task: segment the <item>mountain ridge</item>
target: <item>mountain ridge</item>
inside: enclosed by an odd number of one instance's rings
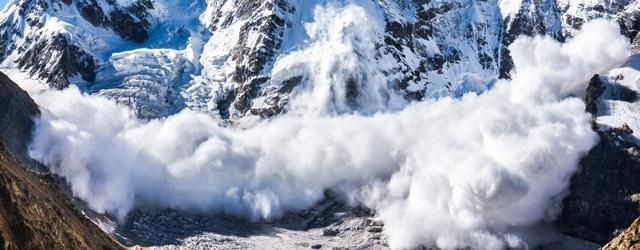
[[[290,52],[308,46],[307,25],[315,20],[312,12],[318,6],[350,4],[342,1],[328,2],[292,0],[232,1],[159,1],[141,0],[120,2],[112,0],[15,0],[0,16],[0,42],[5,48],[0,54],[1,67],[25,69],[32,77],[43,79],[52,88],[62,88],[74,83],[86,92],[107,96],[133,108],[143,117],[163,117],[185,108],[211,113],[225,119],[235,120],[251,116],[266,118],[286,112],[289,100],[308,79],[300,70],[274,71],[273,66]],[[562,0],[476,1],[462,0],[440,1],[411,0],[386,0],[375,4],[364,1],[355,1],[368,8],[368,15],[380,22],[380,33],[372,35],[378,48],[374,52],[372,60],[380,66],[370,70],[384,73],[388,86],[408,101],[445,96],[459,96],[467,92],[483,92],[496,78],[508,78],[512,67],[507,46],[519,35],[549,35],[561,41],[570,36],[586,21],[597,18],[617,19],[624,34],[631,40],[638,34],[640,3],[626,0],[577,2]],[[363,95],[359,81],[368,81],[369,69],[352,78],[353,93],[345,98],[354,103]],[[353,104],[349,109],[336,112],[366,111],[369,107]],[[170,15],[171,11],[180,11],[175,15]]]

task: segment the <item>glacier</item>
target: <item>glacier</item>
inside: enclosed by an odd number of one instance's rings
[[[86,93],[104,95],[134,108],[140,117],[149,118],[165,117],[186,108],[209,113],[229,122],[269,118],[287,111],[291,95],[310,80],[294,67],[291,72],[275,71],[277,64],[310,46],[314,39],[307,35],[307,26],[313,19],[314,8],[325,1],[279,0],[249,1],[245,0],[225,1],[178,1],[144,0],[128,1],[84,0],[73,2],[58,0],[15,0],[10,2],[0,15],[0,42],[5,48],[0,54],[0,68],[20,70],[54,88],[63,88],[73,84]],[[479,1],[464,0],[434,1],[415,0],[353,1],[333,1],[337,5],[356,3],[377,14],[383,24],[374,36],[376,50],[361,62],[374,61],[389,87],[408,102],[462,95],[467,92],[483,93],[497,78],[509,78],[512,64],[507,46],[519,35],[548,35],[562,41],[570,37],[586,21],[597,18],[617,19],[624,33],[632,40],[638,32],[637,21],[640,5],[635,1],[624,0],[608,1],[501,0]],[[335,110],[341,112],[371,112],[379,108],[362,106]],[[367,80],[355,77],[353,98],[357,99],[359,81]],[[128,63],[140,67],[134,71],[122,70]],[[170,69],[172,74],[160,73],[161,69]]]

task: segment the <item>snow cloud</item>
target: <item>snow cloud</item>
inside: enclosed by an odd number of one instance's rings
[[[310,44],[276,63],[274,70],[283,73],[292,65],[307,71],[309,82],[295,92],[290,113],[245,129],[218,126],[219,121],[206,114],[186,110],[167,118],[147,121],[137,119],[131,110],[102,97],[82,95],[76,88],[39,94],[34,97],[43,110],[31,148],[31,155],[67,180],[76,196],[86,201],[93,209],[123,217],[135,206],[165,207],[232,214],[255,220],[276,218],[286,212],[310,207],[323,198],[324,191],[329,189],[375,209],[393,248],[407,248],[425,245],[448,249],[459,248],[499,249],[522,246],[529,243],[520,232],[555,217],[559,198],[566,189],[580,159],[597,141],[580,98],[590,77],[621,63],[628,55],[628,44],[614,23],[595,21],[584,25],[584,31],[564,44],[542,37],[518,39],[510,48],[515,62],[513,81],[499,81],[483,95],[468,94],[458,99],[449,98],[408,104],[389,100],[393,94],[375,68],[367,68],[368,55],[362,55],[362,50],[373,50],[376,39],[371,37],[383,24],[369,8],[349,4],[320,6],[315,12],[315,22],[308,25]],[[346,91],[345,76],[356,74],[366,98],[360,100],[363,105],[370,101],[377,105],[406,105],[401,110],[363,114],[344,111],[334,97]],[[311,107],[315,112],[295,112]]]

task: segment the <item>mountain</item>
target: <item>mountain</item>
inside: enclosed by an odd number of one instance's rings
[[[0,15],[0,69],[15,79],[32,78],[52,89],[65,89],[75,84],[83,93],[107,97],[132,108],[140,118],[163,118],[185,109],[202,111],[217,117],[223,125],[270,118],[286,112],[327,115],[351,113],[368,115],[404,107],[408,102],[460,96],[470,92],[481,93],[491,88],[498,78],[512,78],[514,66],[508,46],[520,35],[546,35],[560,41],[568,40],[589,20],[600,18],[615,20],[636,52],[640,50],[640,1],[627,0],[333,0],[13,0]],[[554,199],[566,198],[559,216],[556,225],[564,234],[599,244],[606,242],[638,216],[638,135],[640,124],[633,112],[639,112],[636,83],[640,67],[634,59],[622,68],[593,78],[587,94],[587,109],[593,116],[593,127],[601,141],[580,161],[580,171],[572,178],[570,192]],[[162,246],[259,248],[265,241],[276,247],[332,247],[387,248],[384,223],[373,221],[371,210],[346,205],[328,196],[314,207],[284,214],[282,219],[274,222],[247,223],[224,215],[204,216],[177,212],[173,210],[148,211],[138,207],[109,233],[130,245]],[[51,177],[24,171],[21,165],[31,165],[26,148],[34,125],[30,118],[39,114],[37,106],[0,73],[0,118],[0,138],[7,147],[0,147],[0,198],[9,201],[0,203],[0,221],[1,243],[19,248],[120,248],[75,210]],[[509,195],[498,192],[512,184],[516,193],[529,188],[503,176],[505,180],[483,198],[509,203],[496,197]],[[319,84],[329,84],[322,96],[308,93]],[[42,213],[41,206],[51,206],[57,213]],[[196,141],[194,149],[203,145],[201,138],[190,138]],[[223,140],[220,147],[234,144]],[[92,141],[91,135],[80,138]],[[138,121],[126,126],[139,126]]]
[[[323,29],[309,30],[309,23],[318,23],[315,7],[331,5],[320,1],[285,0],[186,1],[146,0],[125,1],[105,0],[15,0],[0,15],[0,67],[25,70],[32,77],[43,79],[51,88],[64,88],[70,84],[77,84],[86,92],[107,96],[134,108],[141,117],[163,117],[185,108],[209,112],[225,119],[235,120],[250,116],[269,117],[287,111],[290,96],[301,91],[310,79],[305,72],[314,62],[313,57],[295,58],[300,50],[310,50],[314,44],[325,44],[314,57],[323,50],[340,53],[335,45],[344,45],[342,49],[359,52],[360,57],[351,59],[359,64],[376,65],[360,68],[344,82],[351,90],[347,93],[333,93],[344,105],[340,107],[327,104],[322,110],[333,112],[375,112],[389,105],[375,105],[362,100],[367,96],[364,82],[371,81],[382,73],[386,87],[408,101],[444,96],[459,96],[467,92],[483,92],[497,77],[508,78],[512,67],[507,46],[519,35],[545,34],[563,40],[569,37],[587,21],[596,18],[618,19],[623,33],[632,41],[639,31],[640,2],[627,0],[571,1],[565,0],[490,0],[482,1],[460,0],[439,1],[415,0],[354,1],[366,7],[373,27],[350,27],[348,21],[342,23],[348,29],[367,28],[367,37],[360,37],[354,33],[348,37],[337,37],[332,41],[315,41],[313,32],[331,32]],[[393,102],[393,95],[386,93],[380,101],[384,104]],[[371,49],[361,45],[364,38],[370,40],[377,45]],[[333,1],[333,5],[345,5],[345,1]],[[335,61],[333,67],[344,67]]]
[[[123,249],[123,247],[108,236],[75,208],[69,197],[59,190],[58,183],[51,175],[30,172],[20,159],[24,160],[28,141],[33,125],[32,117],[39,113],[36,105],[25,92],[7,78],[4,74],[0,73],[0,128],[2,132],[0,136],[0,246],[4,249]]]

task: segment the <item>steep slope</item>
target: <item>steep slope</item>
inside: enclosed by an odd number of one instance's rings
[[[30,137],[30,128],[34,127],[30,117],[38,113],[35,103],[16,85],[7,79],[5,75],[0,72],[0,140],[0,248],[9,249],[122,249],[120,245],[114,241],[74,208],[69,198],[60,192],[56,183],[51,176],[29,172],[21,162],[25,160],[26,147]]]
[[[191,1],[159,1],[142,0],[130,1],[94,0],[69,1],[65,0],[14,0],[0,15],[0,52],[1,67],[26,71],[32,77],[44,80],[49,87],[61,89],[71,84],[77,85],[87,92],[104,94],[138,109],[141,115],[151,117],[161,116],[171,112],[170,108],[176,96],[171,84],[181,80],[184,74],[194,73],[189,59],[195,52],[189,49],[188,39],[199,34],[200,30],[192,30],[190,24],[197,23],[197,16],[203,6]],[[139,48],[153,49],[129,53]],[[176,11],[185,11],[177,15]]]
[[[38,175],[28,171],[10,153],[4,143],[0,142],[0,246],[6,249],[122,249],[122,247],[103,232],[95,225],[75,209],[67,196],[61,193],[52,178],[46,175]]]
[[[497,77],[510,77],[510,54],[505,48],[519,34],[548,34],[559,40],[572,36],[574,26],[567,26],[567,12],[586,20],[600,16],[623,19],[629,16],[618,14],[632,8],[631,2],[620,1],[620,6],[572,8],[553,1],[531,1],[511,2],[515,7],[500,1],[352,1],[350,5],[337,1],[327,5],[324,1],[279,1],[172,1],[136,2],[94,1],[89,6],[97,13],[131,12],[137,24],[127,24],[127,27],[142,27],[129,36],[111,18],[99,18],[74,12],[84,9],[79,2],[23,1],[31,12],[6,16],[19,20],[14,27],[30,25],[29,18],[34,16],[46,20],[30,26],[32,38],[47,44],[28,53],[28,49],[7,47],[11,53],[4,62],[7,67],[25,69],[38,78],[44,78],[51,87],[60,88],[72,83],[79,85],[83,92],[107,96],[134,108],[140,116],[148,118],[163,117],[186,107],[211,113],[232,120],[253,116],[267,118],[279,114],[297,104],[297,111],[327,115],[346,113],[372,114],[393,109],[410,101],[462,95],[469,92],[482,92],[490,88]],[[598,204],[597,188],[622,175],[634,179],[633,171],[626,175],[630,162],[621,162],[622,171],[609,171],[603,180],[591,177],[602,176],[602,163],[632,155],[632,144],[619,144],[617,129],[601,134],[602,143],[583,164],[586,180],[596,180],[575,191],[566,208],[573,217],[569,221],[578,223],[594,214],[604,220],[570,227],[574,234],[602,243],[631,216],[625,212],[623,217],[599,214],[611,205],[628,209],[627,204],[617,203],[635,194],[633,188],[608,196],[606,204]],[[5,35],[27,47],[39,43],[20,36]],[[623,31],[632,38],[634,19],[630,18]],[[316,87],[322,87],[328,91],[317,96],[308,94]],[[55,72],[54,79],[33,72]],[[166,17],[167,9],[177,12],[176,18]],[[212,124],[219,120],[207,119],[203,123]],[[595,205],[584,208],[584,201]],[[580,175],[573,183],[581,184]],[[86,66],[88,70],[72,71]],[[596,14],[583,14],[594,9]],[[21,66],[21,59],[29,62]],[[92,57],[77,56],[83,53]]]
[[[0,45],[5,48],[0,54],[1,67],[18,68],[56,88],[63,88],[71,84],[79,85],[83,91],[107,96],[134,108],[142,118],[164,117],[185,108],[203,111],[233,120],[251,116],[266,118],[286,111],[292,96],[298,95],[311,86],[309,77],[318,73],[320,57],[327,61],[323,67],[334,69],[347,66],[343,63],[345,52],[356,52],[360,57],[349,59],[359,66],[356,74],[330,77],[341,78],[338,84],[349,85],[348,93],[331,93],[333,101],[314,108],[337,113],[368,113],[380,111],[396,102],[396,96],[409,101],[446,96],[459,96],[468,92],[484,92],[498,77],[508,78],[513,67],[507,47],[518,35],[546,34],[561,40],[569,37],[587,21],[596,18],[616,19],[630,40],[636,36],[640,22],[640,3],[628,0],[605,1],[601,0],[578,1],[556,0],[494,0],[482,1],[460,0],[435,1],[415,0],[352,1],[262,0],[203,0],[193,1],[143,0],[129,1],[95,0],[70,1],[62,0],[15,0],[0,16]],[[361,27],[337,15],[331,18],[333,30],[317,28],[319,24],[318,9],[350,5],[365,7],[363,18],[368,18],[370,27]],[[365,101],[371,93],[366,87],[371,82],[379,82],[383,87],[381,105]],[[348,33],[368,29],[366,37],[354,33],[331,40],[318,40],[318,36],[336,31]],[[365,40],[375,43],[374,49],[363,46]],[[332,62],[326,58],[340,59]]]
[[[22,90],[10,80],[7,76],[0,72],[0,141],[3,141],[6,145],[14,154],[14,156],[22,162],[28,164],[32,162],[28,156],[26,145],[31,141],[31,132],[34,126],[32,118],[39,114],[38,108],[25,91]]]
[[[637,145],[627,141],[630,132],[623,129],[613,129],[606,132],[600,132],[600,143],[581,161],[580,170],[572,179],[569,196],[564,199],[562,214],[559,219],[558,224],[563,232],[572,236],[600,244],[604,244],[635,220],[640,214],[640,188],[636,185],[640,179],[638,168],[640,164],[640,150]]]
[[[81,80],[91,82],[96,80],[96,75],[100,61],[99,49],[113,48],[120,38],[125,41],[142,42],[147,39],[150,25],[149,16],[147,9],[152,8],[151,1],[147,0],[136,1],[124,8],[117,1],[93,0],[70,1],[65,0],[18,0],[12,1],[0,17],[0,44],[3,49],[0,53],[0,59],[5,66],[18,68],[26,70],[32,75],[46,80],[51,87],[58,88],[63,88],[67,86],[73,81],[77,82]]]
[[[638,168],[640,164],[640,150],[638,146],[638,128],[636,116],[637,112],[638,92],[637,86],[639,65],[637,63],[638,55],[634,55],[621,68],[613,70],[607,74],[597,75],[592,78],[586,95],[587,111],[593,115],[593,129],[598,132],[600,139],[599,143],[580,161],[580,171],[573,176],[571,183],[570,193],[564,200],[562,215],[559,219],[558,224],[565,233],[600,244],[604,244],[640,216],[640,189],[637,184],[640,180],[640,172]]]

